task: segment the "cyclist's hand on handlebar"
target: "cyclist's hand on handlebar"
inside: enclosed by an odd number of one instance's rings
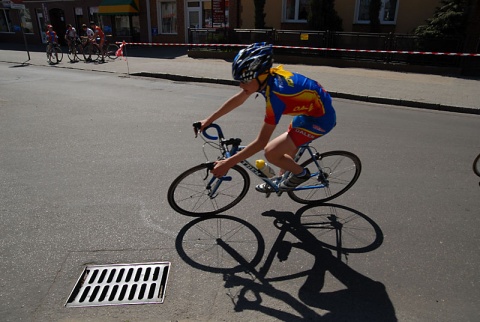
[[[195,139],[197,137],[199,132],[202,132],[209,124],[205,121],[207,120],[204,120],[200,121],[193,123],[193,127],[195,135]]]
[[[220,178],[226,175],[226,174],[231,167],[228,163],[228,161],[226,160],[220,160],[215,162],[215,166],[213,170],[211,170],[211,172],[215,177]]]

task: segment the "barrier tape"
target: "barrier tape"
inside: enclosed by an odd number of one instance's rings
[[[414,51],[396,50],[378,50],[356,49],[332,48],[300,47],[302,46],[275,46],[274,44],[273,48],[288,49],[313,50],[311,51],[335,51],[344,52],[367,53],[401,54],[431,55],[444,56],[451,56],[474,57],[480,57],[480,53],[469,53],[447,52]],[[180,46],[203,47],[244,47],[249,46],[244,44],[197,44],[169,43],[155,43],[133,42],[125,43],[125,45],[157,46]],[[121,44],[121,42],[117,42],[117,44]]]

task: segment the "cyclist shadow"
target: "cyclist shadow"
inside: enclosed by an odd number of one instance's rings
[[[353,209],[343,206],[331,204],[324,204],[320,206],[305,206],[296,213],[270,211],[263,214],[269,216],[273,216],[281,225],[276,224],[279,229],[288,231],[298,239],[300,243],[290,243],[278,239],[272,249],[276,253],[280,260],[287,260],[288,249],[295,247],[303,250],[314,256],[314,263],[298,293],[298,298],[306,305],[328,311],[321,319],[328,321],[397,321],[394,308],[383,284],[369,278],[354,270],[342,261],[342,255],[346,256],[350,253],[362,253],[371,251],[379,247],[383,241],[383,235],[379,226],[372,220],[365,215]],[[323,292],[326,272],[328,272],[347,288],[332,292]],[[330,243],[333,239],[322,241],[327,224],[335,229],[335,243]],[[371,230],[367,235],[357,236],[351,240],[342,240],[342,229],[345,235],[351,237],[353,233],[367,229]],[[348,224],[357,221],[361,222],[346,229]],[[316,234],[319,230],[321,234]]]
[[[257,270],[258,261],[250,260],[241,254],[243,250],[238,248],[240,244],[217,239],[218,244],[238,265],[235,270],[215,270],[224,274],[225,286],[228,290],[236,311],[254,310],[284,321],[291,321],[308,319],[326,321],[397,321],[394,308],[383,284],[373,280],[352,269],[342,261],[342,257],[354,252],[359,253],[371,251],[379,247],[384,239],[381,230],[370,218],[352,208],[331,204],[302,207],[297,213],[273,211],[268,211],[262,214],[274,218],[274,225],[280,232],[262,266]],[[314,261],[312,268],[308,270],[278,277],[267,277],[276,258],[282,262],[287,260],[295,248],[313,255]],[[367,238],[361,237],[362,246],[342,236],[348,235],[344,228],[353,221],[359,220],[365,224],[360,224],[361,228],[368,224],[371,236]],[[274,283],[305,277],[305,282],[300,286],[297,297],[291,290],[285,291],[275,287]],[[327,271],[347,288],[337,291],[323,291]],[[262,295],[286,303],[298,313],[289,313],[264,303]],[[293,235],[299,242],[292,242],[285,240],[287,233]],[[324,235],[327,230],[333,233],[334,237]],[[257,245],[264,245],[263,239]],[[274,268],[271,275],[276,273]],[[263,254],[263,250],[258,252]]]

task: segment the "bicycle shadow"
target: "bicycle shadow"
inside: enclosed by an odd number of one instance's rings
[[[228,289],[230,298],[236,311],[254,310],[283,321],[297,321],[308,319],[326,321],[397,321],[394,308],[383,284],[373,280],[352,269],[340,259],[352,252],[367,252],[379,247],[383,240],[380,228],[368,217],[353,209],[338,205],[324,204],[304,207],[295,213],[274,211],[267,211],[262,215],[274,218],[274,225],[280,232],[262,266],[257,270],[258,257],[254,260],[244,255],[244,250],[236,243],[224,238],[217,239],[216,243],[228,257],[238,264],[235,270],[214,270],[218,273],[223,273],[225,283],[224,287]],[[344,225],[358,217],[372,225],[375,236],[362,247],[353,248],[353,244],[344,245],[337,230],[336,244],[332,245],[329,241],[319,240],[319,231],[322,239],[326,223],[323,218],[327,218],[336,225],[340,222]],[[311,269],[279,277],[267,277],[275,260],[287,261],[293,249],[301,250],[313,255],[314,263]],[[298,297],[291,290],[285,291],[274,286],[273,283],[307,277],[298,290]],[[327,271],[347,288],[336,291],[323,291],[325,284],[325,276]],[[295,310],[297,314],[284,311],[264,303],[274,299],[285,303]],[[285,241],[286,234],[292,234],[299,242]],[[331,216],[338,210],[350,213],[344,216]],[[184,252],[181,257],[191,264],[192,260]],[[239,224],[238,218],[223,216],[225,220],[236,220]],[[215,218],[195,220],[196,224]],[[204,266],[196,265],[195,267],[213,271]],[[311,220],[314,214],[319,216],[316,220]],[[268,301],[264,301],[263,297],[270,297]],[[264,244],[262,238],[258,245]],[[250,229],[257,230],[250,224]],[[302,223],[302,215],[306,216]]]

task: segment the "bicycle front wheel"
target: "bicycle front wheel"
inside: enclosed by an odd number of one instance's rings
[[[355,154],[345,151],[332,151],[316,155],[315,159],[311,158],[303,163],[301,166],[309,169],[312,175],[310,179],[293,190],[288,192],[289,197],[293,200],[300,203],[305,204],[321,203],[336,198],[350,189],[360,176],[361,170],[361,164],[360,160]]]
[[[84,49],[83,56],[84,54],[84,59],[87,61],[94,61],[98,60],[99,56],[99,51],[98,47],[94,45],[89,45],[91,46],[86,46]]]
[[[60,61],[59,58],[60,58],[59,56],[58,49],[55,47],[52,48],[47,50],[47,59],[50,64],[56,64]]]
[[[168,201],[171,207],[176,211],[184,215],[197,217],[214,215],[230,209],[243,199],[249,189],[250,179],[247,172],[238,165],[233,166],[221,180],[216,178],[209,172],[207,164],[201,164],[190,169],[179,175],[172,183],[168,191]]]
[[[76,62],[77,60],[77,53],[75,45],[70,45],[69,48],[69,50],[67,54],[70,61],[71,62]]]
[[[84,52],[83,54],[84,49],[83,45],[81,43],[77,43],[75,47],[76,47],[76,59],[78,59],[80,61],[84,61]]]

